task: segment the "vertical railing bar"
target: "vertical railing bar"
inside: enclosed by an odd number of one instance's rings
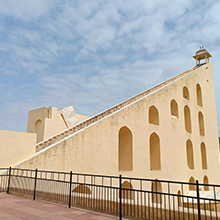
[[[86,208],[87,204],[87,196],[88,194],[86,192],[87,187],[86,182],[86,175],[84,175],[84,186],[85,190],[84,201],[84,205]]]
[[[151,208],[150,203],[150,193],[148,191],[148,219],[150,219],[150,212]]]
[[[127,213],[126,211],[127,215],[129,215],[128,211],[129,209],[129,207],[128,200],[129,202],[128,198],[129,196],[127,195],[130,195],[130,202],[131,200],[133,191],[129,190],[128,192],[128,190],[126,191],[127,197]],[[131,180],[130,178],[130,180],[130,184],[129,188],[131,189],[131,183],[132,185]]]
[[[37,168],[35,171],[35,176],[34,189],[33,200],[35,200],[36,192],[37,176]]]
[[[206,216],[206,206],[205,199],[203,199],[204,207],[205,219],[206,220],[207,219]]]
[[[137,212],[136,209],[136,193],[138,192],[134,191],[134,200],[133,201],[134,213],[133,217],[135,217]]]
[[[173,210],[174,220],[175,218],[175,198],[173,194]]]
[[[101,188],[100,183],[98,189],[99,187],[99,211],[101,208],[101,201],[100,203],[101,199]]]
[[[89,207],[90,207],[89,199],[89,195],[90,195],[88,191],[86,198],[87,196],[86,200],[87,200],[86,206]],[[87,178],[86,177],[86,185],[87,183],[88,185],[87,179],[88,179],[89,179],[89,175],[88,178]],[[87,185],[87,186],[90,190],[91,192],[91,186],[89,186]]]
[[[10,186],[11,172],[11,168],[10,166],[9,171],[8,184],[7,190],[7,194],[9,194]]]
[[[95,176],[93,176],[93,181],[92,179],[93,185],[93,191],[94,199],[92,199],[92,207],[95,208],[96,206],[96,193],[95,180]]]
[[[194,205],[194,199],[192,199],[192,203],[193,215],[193,220],[195,220],[195,216]]]
[[[135,195],[135,191],[130,191],[130,210],[129,215],[132,216],[132,200],[131,199],[133,194],[133,199]],[[130,181],[130,189],[131,187],[132,182],[131,184],[131,178]],[[133,204],[133,207],[135,207],[135,204]]]
[[[111,188],[108,188],[107,193],[107,209],[110,213],[112,211],[110,210],[109,209],[109,205],[110,199],[109,192],[111,189]],[[110,176],[110,182],[109,183],[110,187],[111,187],[111,182],[112,178]]]
[[[171,220],[171,214],[170,201],[170,196],[168,196],[169,210],[169,219]],[[168,194],[170,194],[170,182],[168,182]]]
[[[73,204],[76,205],[76,199],[77,199],[75,195],[76,193],[74,191],[73,196]],[[77,175],[73,174],[74,176],[74,180],[73,183],[74,181],[73,187],[73,191],[76,187],[76,183],[75,176]]]
[[[140,181],[141,188],[140,186],[141,190],[140,192],[141,194],[140,198],[141,196],[140,200],[141,198],[141,218],[143,218],[143,214],[142,205],[143,207],[142,202],[142,192],[143,194],[142,189],[142,178]]]
[[[137,203],[136,201],[137,205],[134,207],[137,207],[137,216],[139,219],[139,191],[136,191],[137,197]]]
[[[97,183],[95,185],[96,196],[95,205],[96,209],[98,209],[98,187]],[[97,181],[97,179],[95,175],[95,182],[98,182]]]
[[[31,194],[31,190],[29,189],[31,189],[30,185],[31,187],[32,178],[31,174],[30,176],[28,170],[26,172],[26,176],[28,176],[28,174],[30,179],[27,184],[27,185],[29,192],[28,194],[30,195]]]
[[[122,191],[121,187],[122,183],[122,177],[120,173],[119,178],[119,220],[122,220]]]
[[[218,219],[217,209],[216,200],[216,195],[215,186],[213,186],[214,190],[214,198],[215,202],[214,200],[215,204],[216,218]]]
[[[115,209],[117,214],[119,214],[119,201],[118,201],[120,194],[119,196],[120,193],[119,192],[120,188],[118,188],[114,191],[116,191],[115,199],[116,205],[115,204],[116,209]],[[118,185],[118,184],[117,183],[117,185]]]
[[[153,220],[154,218],[154,204],[155,202],[154,199],[155,201],[154,196],[155,195],[153,189],[153,181],[151,181],[152,191],[151,196],[152,204],[152,208]]]
[[[164,208],[165,216],[165,220],[166,220],[166,194],[164,194]],[[162,218],[162,217],[161,216],[161,218]]]
[[[22,188],[22,181],[24,178],[22,175],[22,170],[20,170],[19,174],[18,172],[18,177],[17,177],[19,181],[19,187],[21,192],[24,192]],[[20,177],[19,178],[19,176],[20,176]]]
[[[104,210],[104,202],[103,189],[104,189],[103,186],[104,177],[102,175],[102,186],[101,199],[102,197],[101,201],[102,207],[101,205],[101,210]]]
[[[144,192],[144,204],[145,212],[144,210],[145,215],[144,216],[146,220],[146,192]]]
[[[157,188],[157,179],[155,180],[156,182],[156,206],[157,216],[157,220],[158,220],[158,195],[157,191],[158,193]]]
[[[181,202],[178,201],[181,201],[181,198],[179,194],[178,193],[177,191],[177,201],[178,213],[178,217],[180,220],[180,210],[179,205],[180,207]]]
[[[160,194],[160,208],[161,218],[162,220],[162,204],[163,198],[162,200],[163,194]],[[161,193],[162,193],[162,192],[161,191]]]
[[[166,219],[166,194],[163,195],[164,198],[164,219]],[[161,220],[163,215],[161,215]],[[163,214],[163,213],[162,213]]]
[[[188,219],[190,220],[190,216],[189,205],[189,198],[187,196],[187,202],[188,214]]]
[[[183,189],[183,185],[181,182],[181,192],[182,190],[181,195],[182,195],[181,200],[181,204],[183,212],[183,220],[185,220],[184,206],[184,196],[183,198],[184,193]]]
[[[71,208],[71,199],[72,195],[71,197],[72,186],[71,188],[72,184],[72,171],[70,171],[70,178],[69,185],[70,183],[69,190],[70,188],[69,193],[69,208]]]
[[[209,200],[210,215],[210,216],[212,220],[212,215],[211,204],[211,200]]]
[[[200,202],[199,193],[199,184],[198,180],[196,180],[196,184],[197,196],[197,201],[198,215],[198,220],[201,220],[200,206]]]

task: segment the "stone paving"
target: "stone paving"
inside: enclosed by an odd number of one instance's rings
[[[22,220],[20,219],[29,220],[40,220],[38,219],[45,220],[71,220],[69,219],[76,220],[113,220],[120,219],[116,216],[109,215],[102,213],[79,208],[73,207],[69,209],[66,205],[55,203],[39,200],[34,201],[30,198],[22,197],[15,195],[8,194],[4,193],[0,193],[0,220]]]

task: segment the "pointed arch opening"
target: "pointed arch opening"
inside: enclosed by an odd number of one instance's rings
[[[189,91],[187,87],[185,87],[187,86],[183,87],[183,97],[188,100],[190,99],[189,95]]]
[[[134,191],[128,189],[133,189],[133,185],[127,181],[124,181],[121,186],[122,190],[121,191],[121,198],[126,199],[133,200],[134,198]],[[119,197],[120,199],[120,194]]]
[[[132,138],[132,133],[130,129],[125,126],[119,130],[119,170],[133,170],[133,155]]]
[[[196,190],[196,186],[195,185],[191,185],[189,184],[189,191],[190,190],[196,191],[194,190]],[[189,180],[189,183],[194,183],[195,183],[195,181],[194,177],[191,176]]]
[[[202,92],[201,87],[198,83],[196,86],[197,101],[197,105],[198,105],[202,107],[203,106],[202,97]]]
[[[149,110],[149,122],[150,124],[159,125],[159,113],[156,107],[154,105],[150,107]]]
[[[203,183],[205,184],[209,184],[209,181],[207,176],[205,175],[203,179]],[[204,191],[209,191],[209,186],[208,185],[204,185]]]
[[[161,166],[160,149],[160,141],[159,137],[156,133],[152,133],[150,136],[150,169],[153,170],[161,170]]]
[[[156,180],[152,182],[151,191],[156,193],[152,193],[152,203],[157,203],[162,204],[163,200],[162,198],[162,194],[158,194],[157,192],[160,192],[158,193],[162,192],[162,187],[161,182],[156,179]]]
[[[178,106],[177,102],[173,99],[173,101],[172,99],[170,105],[171,111],[171,115],[176,117],[177,119],[178,117]]]
[[[42,123],[42,121],[40,119],[36,121],[35,126],[35,133],[38,133],[40,126]]]
[[[193,145],[191,141],[189,140],[187,140],[186,145],[187,159],[187,164],[189,168],[190,169],[194,169],[194,160],[193,149]]]
[[[207,169],[207,160],[206,147],[203,141],[201,144],[201,157],[202,165],[202,169]]]
[[[202,112],[200,111],[198,114],[199,128],[199,132],[201,136],[205,136],[204,120],[204,118]]]
[[[192,133],[191,124],[191,115],[189,107],[186,105],[184,108],[184,113],[185,125],[185,129],[188,133]]]
[[[72,190],[72,192],[77,193],[88,194],[92,194],[90,189],[86,186],[82,184],[79,184],[77,187]]]

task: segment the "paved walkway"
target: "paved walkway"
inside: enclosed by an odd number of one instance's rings
[[[47,219],[56,220],[71,220],[69,219],[76,220],[114,220],[119,219],[118,217],[105,214],[84,209],[73,207],[70,209],[66,206],[61,204],[38,200],[33,201],[31,198],[22,197],[14,195],[2,193],[0,195],[0,220],[22,220],[20,219],[29,220],[49,220]]]

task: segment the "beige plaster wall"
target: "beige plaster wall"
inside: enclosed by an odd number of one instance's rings
[[[38,134],[37,135],[37,143],[49,138],[52,136],[57,134],[69,128],[65,121],[62,114],[61,110],[57,110],[57,108],[55,107],[43,107],[41,108],[40,108],[29,111],[28,117],[28,121],[27,132],[34,133]],[[78,114],[76,114],[78,120],[81,122],[89,118],[91,118],[90,117]],[[35,125],[37,121],[39,121],[40,119],[41,123],[36,131],[35,126]]]
[[[76,113],[77,118],[79,121],[80,122],[84,121],[90,118],[91,117],[83,115],[77,114]]]
[[[37,135],[37,143],[63,131],[63,130],[67,129],[67,125],[63,119],[60,111],[58,111],[56,107],[44,107],[42,108],[36,109],[29,111],[28,117],[28,121],[27,132],[34,133],[38,134]],[[42,122],[39,127],[37,131],[35,129],[35,123],[39,120],[43,121]]]
[[[212,64],[210,63],[199,68],[177,80],[150,94],[138,101],[118,111],[74,134],[54,145],[43,150],[27,160],[19,164],[18,167],[25,168],[36,168],[48,170],[57,170],[68,171],[97,174],[114,175],[122,174],[124,176],[171,180],[188,181],[191,176],[203,183],[203,175],[207,175],[210,183],[220,183],[219,166],[219,151],[217,121],[214,88],[214,84],[212,70]],[[123,126],[127,126],[132,131],[133,165],[133,170],[129,171],[119,171],[119,151],[118,147],[119,143],[118,137],[119,131]],[[150,150],[149,142],[150,135],[154,132],[160,137],[160,148],[161,170],[150,170]],[[189,169],[187,165],[186,148],[186,142],[189,138],[193,144],[194,160],[194,169]],[[184,109],[185,104],[189,107],[191,112],[191,119],[192,133],[185,132]],[[158,109],[159,115],[159,126],[149,123],[149,107],[153,105]],[[200,146],[201,142],[204,142],[206,146],[208,170],[202,169]],[[200,136],[199,131],[198,112],[200,111],[204,114],[205,136]],[[196,84],[199,83],[202,89],[203,107],[197,105],[196,96]],[[170,102],[174,98],[178,105],[178,112],[179,118],[171,117]],[[183,88],[185,85],[189,89],[190,100],[183,99]]]
[[[36,138],[36,134],[8,131],[0,130],[0,167],[8,167],[13,165],[35,154]]]

